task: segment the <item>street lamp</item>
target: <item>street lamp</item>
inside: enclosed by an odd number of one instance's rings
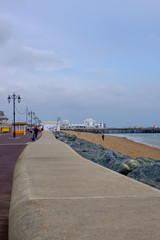
[[[13,95],[9,95],[8,98],[8,103],[12,102],[11,101],[12,98],[13,100],[13,137],[15,138],[16,137],[15,130],[15,99],[19,100],[18,101],[19,104],[21,100],[20,95],[16,95],[14,92]]]
[[[42,120],[38,119],[38,123],[40,126],[41,121]]]
[[[31,131],[32,129],[32,115],[35,116],[35,112],[30,111],[29,113],[28,111],[28,116],[31,116]]]
[[[37,123],[39,119],[39,118],[35,116],[34,119],[35,121],[35,125],[37,125]]]

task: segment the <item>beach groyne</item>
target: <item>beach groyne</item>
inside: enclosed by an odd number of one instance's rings
[[[160,195],[160,191],[147,185],[141,183],[87,160],[78,154],[66,144],[58,140],[54,137],[53,133],[44,131],[41,138],[37,141],[33,143],[29,143],[17,161],[14,172],[11,203],[9,221],[9,240],[35,240],[39,239],[52,240],[58,240],[62,239],[75,240],[103,239],[112,240],[118,239],[135,240],[140,240],[144,239],[151,240],[160,240],[160,234],[159,224],[160,212],[159,203]]]

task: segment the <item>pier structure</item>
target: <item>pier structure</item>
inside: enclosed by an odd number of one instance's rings
[[[9,224],[9,240],[35,240],[39,239],[54,240],[97,240],[101,239],[114,240],[143,240],[160,240],[160,234],[159,222],[160,216],[160,191],[147,185],[141,183],[96,164],[82,157],[67,145],[55,138],[52,132],[44,131],[41,138],[35,142],[29,143],[20,156],[16,164],[14,172],[11,203],[10,207]]]
[[[127,134],[134,133],[160,133],[160,128],[73,128],[75,129],[67,128],[63,128],[62,130],[76,131],[83,132],[97,133],[112,134],[120,134],[129,133]]]

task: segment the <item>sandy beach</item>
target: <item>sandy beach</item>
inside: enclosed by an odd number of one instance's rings
[[[105,147],[106,148],[114,150],[119,152],[124,155],[127,155],[133,158],[142,157],[146,157],[151,158],[156,160],[160,160],[160,149],[159,149],[142,144],[134,142],[134,141],[123,138],[118,137],[114,136],[105,135],[104,140],[103,142],[102,137],[102,135],[100,134],[89,133],[81,132],[67,131],[63,131],[65,132],[76,135],[78,138],[87,140],[96,144],[99,144]]]

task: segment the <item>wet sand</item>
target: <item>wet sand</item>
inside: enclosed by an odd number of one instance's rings
[[[160,160],[160,149],[159,149],[142,144],[134,142],[134,141],[127,139],[114,136],[105,135],[104,140],[103,142],[102,137],[102,135],[100,134],[89,133],[81,132],[67,131],[63,131],[65,132],[76,135],[78,138],[87,140],[96,144],[99,144],[105,147],[106,148],[111,149],[115,151],[117,151],[124,155],[127,155],[133,158],[142,157],[146,157],[151,158],[156,160]]]

